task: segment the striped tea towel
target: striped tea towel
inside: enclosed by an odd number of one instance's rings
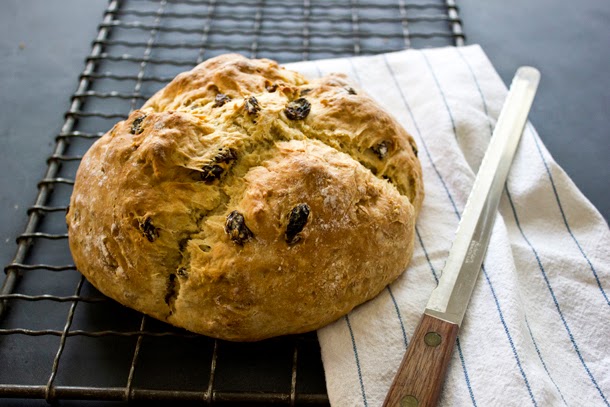
[[[461,328],[440,401],[440,406],[610,406],[610,242],[608,225],[551,157],[533,127],[528,124],[509,174],[483,268]],[[423,169],[426,198],[416,226],[415,252],[408,270],[376,298],[318,332],[331,406],[380,406],[389,387],[432,289],[436,286],[472,184],[508,90],[479,46],[399,52],[375,56],[298,63],[290,66],[311,77],[341,71],[389,110],[416,139]]]

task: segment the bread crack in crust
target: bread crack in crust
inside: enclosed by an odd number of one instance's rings
[[[78,269],[104,294],[131,308],[190,331],[228,340],[247,341],[314,330],[330,323],[371,298],[405,271],[412,255],[415,221],[423,200],[422,175],[414,140],[401,126],[373,100],[338,74],[310,81],[268,59],[253,60],[237,55],[224,55],[209,60],[180,75],[101,138],[86,153],[79,168],[67,217],[70,247]]]

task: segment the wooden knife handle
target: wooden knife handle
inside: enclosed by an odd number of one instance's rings
[[[419,322],[409,346],[383,404],[383,407],[432,407],[436,406],[444,380],[448,364],[451,358],[459,327],[455,324],[424,314]]]

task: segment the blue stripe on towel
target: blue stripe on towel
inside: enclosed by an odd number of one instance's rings
[[[567,403],[561,391],[554,380],[553,379],[543,359],[540,351],[536,341],[535,340],[528,321],[526,316],[525,319],[525,323],[529,333],[530,337],[531,338],[537,354],[541,362],[544,369],[549,377],[549,378],[555,387],[564,403],[567,407]]]
[[[490,136],[492,135],[493,131],[493,126],[491,120],[491,116],[488,111],[488,106],[477,78],[471,66],[462,53],[458,47],[454,47],[457,53],[463,61],[467,67],[473,79],[478,92],[481,97],[484,112],[487,119]]]
[[[354,335],[349,318],[349,315],[345,315],[345,320],[347,324],[349,331],[353,348],[359,379],[360,385],[364,406],[368,407],[368,404],[365,391],[363,380],[360,363],[358,355],[357,347]]]
[[[424,139],[422,138],[421,133],[413,115],[409,104],[388,61],[386,56],[384,53],[383,58],[387,68],[399,92],[405,107],[413,122],[424,150],[429,160],[445,190],[456,212],[457,208],[440,173],[434,163],[431,156],[426,143]],[[468,373],[463,356],[460,343],[457,340],[456,345],[460,355],[460,359],[463,369],[467,386],[473,405],[476,406],[476,402],[470,382]],[[436,274],[427,254],[426,252],[426,257],[432,270],[434,277],[437,282]],[[418,237],[421,243],[425,253],[425,248],[421,239],[421,237],[418,232]]]
[[[537,252],[529,240],[524,233],[519,221],[515,206],[506,184],[505,189],[515,220],[515,222],[522,237],[533,252],[556,307],[566,329],[575,350],[588,375],[608,407],[608,402],[605,396],[601,390],[585,362],[567,324],[553,290],[547,277],[543,266]],[[493,131],[491,123],[491,119],[488,113],[488,109],[486,99],[479,85],[478,80],[472,68],[460,51],[456,48],[458,53],[468,68],[474,80],[483,104],[488,121],[491,135]],[[565,403],[565,399],[549,373],[545,363],[542,358],[526,319],[526,323],[531,337],[533,341],[543,366]],[[552,178],[533,131],[533,133],[536,145],[545,165],[552,182]],[[569,231],[569,227],[564,216],[564,220]],[[559,199],[557,195],[556,196],[559,204]]]
[[[403,339],[405,347],[406,349],[408,346],[408,341],[406,332],[402,318],[397,302],[395,298],[391,289],[390,284],[389,286],[388,284],[387,289],[390,295],[392,301],[394,305],[395,309],[400,325],[402,331]]]
[[[415,229],[416,230],[416,234],[418,238],[418,240],[424,252],[424,254],[430,267],[432,273],[436,283],[438,286],[438,277],[425,247],[418,228],[417,229],[417,225]]]
[[[323,72],[321,70],[319,66],[316,62],[317,61],[312,61],[314,66],[315,67],[319,78],[321,78],[323,76]]]
[[[533,395],[529,382],[525,373],[522,367],[520,359],[517,352],[513,341],[502,313],[498,299],[488,274],[485,268],[485,265],[482,266],[483,273],[490,288],[499,314],[500,319],[507,337],[515,359],[518,366],[520,372],[524,381],[531,400],[534,405],[537,406],[537,403]]]
[[[607,304],[610,306],[610,301],[606,293],[601,284],[599,277],[595,268],[577,240],[570,227],[561,203],[557,189],[549,167],[540,147],[539,142],[534,131],[531,131],[532,136],[547,173],[560,211],[564,224],[568,232],[588,264],[593,274],[597,284]]]
[[[444,93],[436,75],[433,68],[430,63],[427,57],[423,51],[418,52],[424,57],[424,60],[432,76],[437,88],[440,93],[451,123],[454,136],[457,138],[457,132],[454,119],[450,109]]]

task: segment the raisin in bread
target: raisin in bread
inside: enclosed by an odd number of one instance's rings
[[[251,60],[238,55],[224,55],[207,61],[175,79],[96,142],[86,154],[79,168],[67,218],[70,246],[76,266],[99,291],[129,307],[187,330],[223,339],[248,341],[313,330],[328,324],[374,296],[406,270],[413,251],[414,225],[423,197],[421,169],[412,137],[370,97],[350,86],[344,76],[334,75],[310,81],[268,59]]]

